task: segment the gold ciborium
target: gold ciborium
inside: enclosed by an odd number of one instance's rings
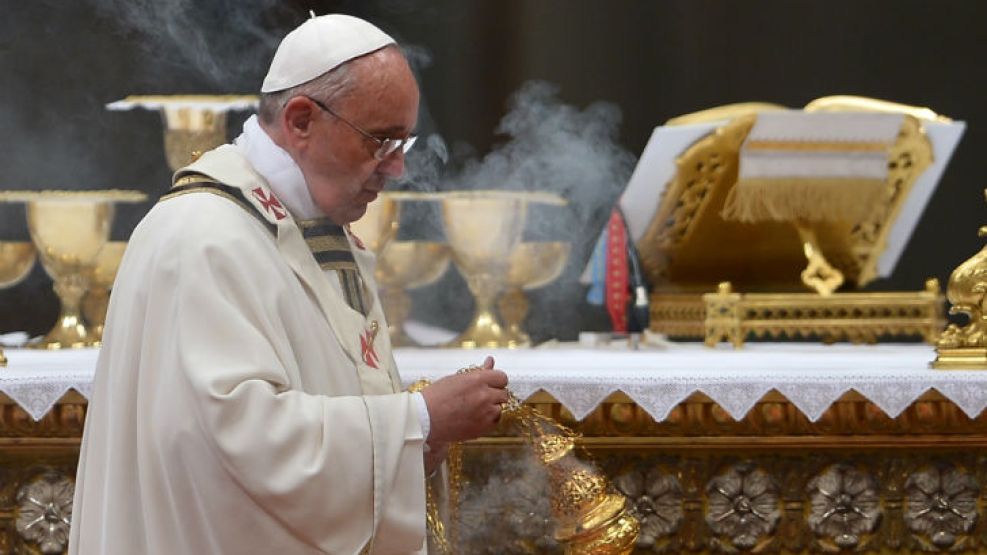
[[[381,301],[387,320],[392,346],[413,346],[418,344],[404,332],[404,323],[410,312],[411,302],[406,290],[415,289],[435,282],[446,272],[450,261],[450,251],[448,245],[442,243],[425,241],[392,241],[386,245],[378,259],[376,278],[380,287]]]
[[[113,202],[137,202],[145,199],[146,195],[136,191],[0,191],[0,201],[27,203],[27,217],[28,229],[44,268],[54,282],[54,289],[61,302],[61,313],[54,327],[41,340],[31,343],[29,347],[43,349],[78,348],[93,345],[93,338],[82,317],[80,307],[82,298],[88,288],[96,257],[108,239],[113,213]]]
[[[136,107],[161,111],[164,125],[164,147],[169,166],[174,172],[189,164],[196,155],[212,149],[227,142],[226,123],[227,112],[236,110],[253,109],[257,106],[257,97],[253,95],[134,95],[107,105],[108,110],[128,110]]]
[[[82,310],[85,321],[89,324],[93,342],[101,343],[110,291],[127,245],[127,241],[112,241],[106,243],[99,252],[93,265],[90,280],[90,286],[82,301]]]
[[[475,314],[468,328],[451,342],[449,346],[465,348],[486,348],[508,347],[509,339],[492,310],[493,303],[506,286],[509,258],[520,242],[526,218],[527,202],[523,196],[503,192],[481,191],[464,191],[446,194],[442,200],[443,225],[454,263],[464,277],[476,303]]]
[[[36,254],[31,242],[0,242],[0,289],[12,287],[24,280],[29,274],[36,260]],[[0,366],[6,366],[7,360],[0,347]]]
[[[501,297],[498,303],[499,312],[504,321],[508,338],[508,346],[512,347],[531,346],[530,336],[525,332],[522,326],[529,310],[529,303],[524,291],[543,287],[558,278],[565,266],[570,252],[570,244],[566,242],[526,242],[520,244],[510,257],[507,282],[509,287]]]

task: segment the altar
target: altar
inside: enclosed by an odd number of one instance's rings
[[[491,350],[517,396],[580,433],[581,457],[591,457],[629,500],[641,526],[637,552],[691,553],[724,552],[815,553],[854,550],[871,553],[945,551],[973,553],[987,549],[984,494],[987,475],[987,372],[931,370],[934,348],[920,344],[830,345],[787,343],[750,343],[740,350],[705,347],[697,343],[673,343],[661,348],[585,347],[574,344],[550,344],[537,349]],[[61,553],[71,518],[74,473],[97,350],[41,351],[8,348],[9,367],[0,372],[0,553]],[[450,533],[461,553],[556,553],[544,485],[525,460],[523,441],[505,424],[492,435],[465,444],[452,459]],[[456,349],[397,349],[394,354],[406,385],[422,378],[435,379],[477,361],[482,352]]]

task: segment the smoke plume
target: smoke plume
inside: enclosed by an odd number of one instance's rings
[[[136,39],[127,43],[139,45],[148,59],[150,72],[188,71],[224,92],[236,91],[249,92],[257,88],[272,55],[284,33],[285,26],[300,23],[301,14],[279,0],[216,0],[208,2],[189,0],[93,0],[97,10],[113,24]]]
[[[567,270],[556,283],[530,294],[533,310],[526,329],[537,339],[545,339],[558,332],[559,322],[578,322],[578,301],[584,293],[577,281],[607,216],[630,177],[637,158],[618,143],[621,113],[613,103],[595,102],[581,109],[560,100],[558,87],[543,81],[531,81],[524,84],[510,99],[507,113],[494,131],[505,140],[481,158],[468,146],[457,144],[450,150],[439,136],[429,136],[412,150],[407,159],[407,175],[401,187],[424,191],[439,190],[489,189],[554,192],[569,201],[567,207],[530,205],[524,235],[526,241],[568,241],[573,244]],[[450,304],[448,294],[427,304],[441,317],[431,318],[418,312],[416,318],[424,317],[428,321],[440,321],[465,308],[460,304]],[[403,228],[418,225],[432,238],[436,215],[434,211],[417,220],[403,219],[402,226],[406,236],[416,234]]]
[[[494,555],[530,553],[553,553],[558,551],[559,545],[551,538],[555,524],[552,518],[549,502],[548,475],[544,467],[537,463],[527,448],[520,454],[503,453],[495,456],[486,464],[481,464],[482,468],[494,471],[474,482],[465,481],[459,508],[460,549],[464,552],[468,548],[473,553]]]

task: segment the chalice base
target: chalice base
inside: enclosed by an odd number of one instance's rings
[[[490,311],[483,311],[478,313],[468,328],[449,343],[448,347],[469,349],[482,348],[512,348],[511,339],[500,325],[495,316]]]
[[[102,339],[104,328],[103,323],[98,325],[94,325],[90,330],[90,341],[88,346],[97,347],[97,348],[102,346]]]
[[[507,331],[508,341],[508,348],[523,348],[530,347],[532,343],[530,336],[518,326],[510,326]]]
[[[93,346],[100,346],[102,338],[105,320],[109,299],[109,293],[106,288],[98,286],[91,286],[90,290],[84,295],[81,305],[83,317],[88,324],[89,337]]]
[[[54,350],[70,348],[82,348],[94,346],[92,335],[78,314],[70,313],[61,315],[55,326],[44,337],[37,341],[27,344],[28,348],[37,349]]]

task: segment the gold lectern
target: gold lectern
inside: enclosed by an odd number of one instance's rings
[[[748,336],[767,338],[797,337],[836,341],[872,342],[882,337],[917,336],[932,344],[944,325],[943,298],[937,281],[931,279],[920,291],[891,293],[844,292],[891,273],[965,126],[924,109],[859,97],[827,97],[812,102],[801,111],[757,102],[726,106],[679,117],[656,129],[621,201],[652,287],[651,330],[677,337],[704,338],[709,346],[725,340],[739,347]]]

